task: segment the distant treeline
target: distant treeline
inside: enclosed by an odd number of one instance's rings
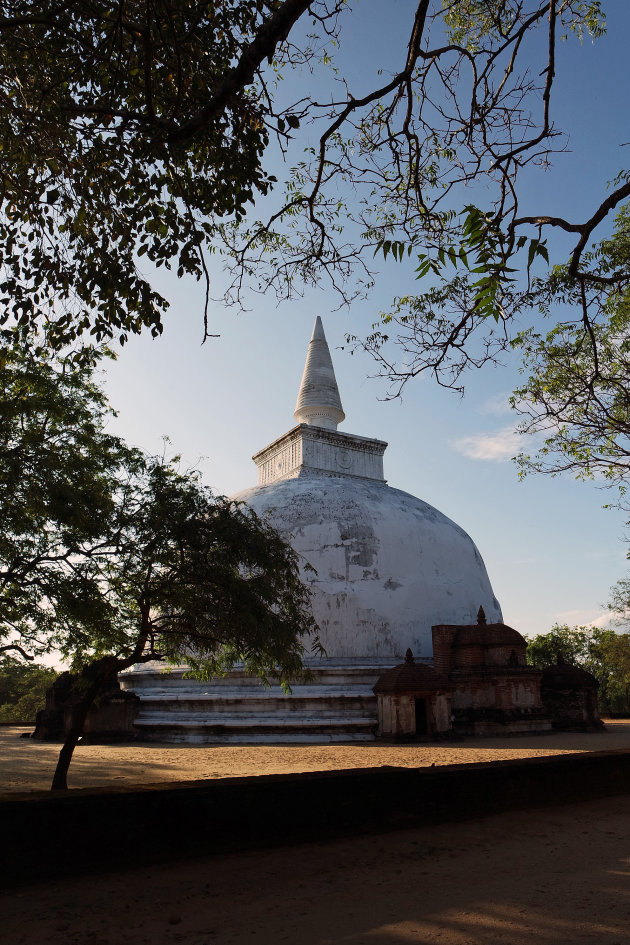
[[[556,624],[549,633],[539,635],[528,641],[527,659],[529,663],[540,668],[556,663],[559,657],[568,663],[581,667],[594,675],[599,683],[598,697],[600,713],[625,716],[630,714],[630,634],[586,626],[571,627]]]
[[[34,723],[37,712],[44,707],[46,691],[53,683],[58,674],[56,670],[37,663],[25,662],[9,656],[4,656],[0,661],[0,723],[14,722],[19,723]]]

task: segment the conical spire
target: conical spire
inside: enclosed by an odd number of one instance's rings
[[[345,419],[331,358],[320,316],[316,319],[308,350],[305,366],[294,413],[295,420],[299,423],[304,423],[333,430]]]

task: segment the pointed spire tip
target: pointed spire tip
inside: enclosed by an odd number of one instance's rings
[[[315,321],[311,338],[311,341],[318,340],[325,340],[325,336],[322,321],[320,316],[317,316]]]
[[[317,315],[310,342],[294,415],[297,422],[335,430],[338,424],[345,419],[329,350],[325,335],[321,318]]]

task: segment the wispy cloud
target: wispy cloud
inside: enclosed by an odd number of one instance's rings
[[[479,403],[476,409],[481,415],[498,416],[514,415],[514,407],[510,404],[511,391],[503,391],[494,394]],[[524,401],[517,400],[515,404],[516,408],[520,406],[525,407]]]
[[[596,619],[591,621],[589,625],[593,627],[602,628],[612,628],[617,623],[618,615],[608,611]]]
[[[557,613],[554,618],[555,622],[572,626],[588,626],[598,628],[609,628],[614,626],[617,618],[613,612],[607,611],[602,613],[597,609],[575,609]]]
[[[487,398],[478,405],[478,412],[485,415],[504,416],[510,413],[512,409],[509,402],[509,398],[512,392],[506,391],[501,391]]]
[[[458,439],[453,444],[456,450],[469,458],[477,460],[502,461],[510,459],[521,450],[521,438],[511,425],[492,433],[481,433]]]

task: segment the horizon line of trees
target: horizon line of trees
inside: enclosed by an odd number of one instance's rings
[[[571,626],[556,624],[547,633],[528,638],[527,659],[529,664],[541,669],[554,664],[560,660],[590,672],[599,682],[598,697],[600,713],[607,715],[630,715],[630,633],[588,626]]]
[[[28,724],[35,723],[37,712],[44,708],[47,690],[51,687],[58,675],[58,670],[40,663],[24,661],[6,653],[0,660],[0,723]]]

